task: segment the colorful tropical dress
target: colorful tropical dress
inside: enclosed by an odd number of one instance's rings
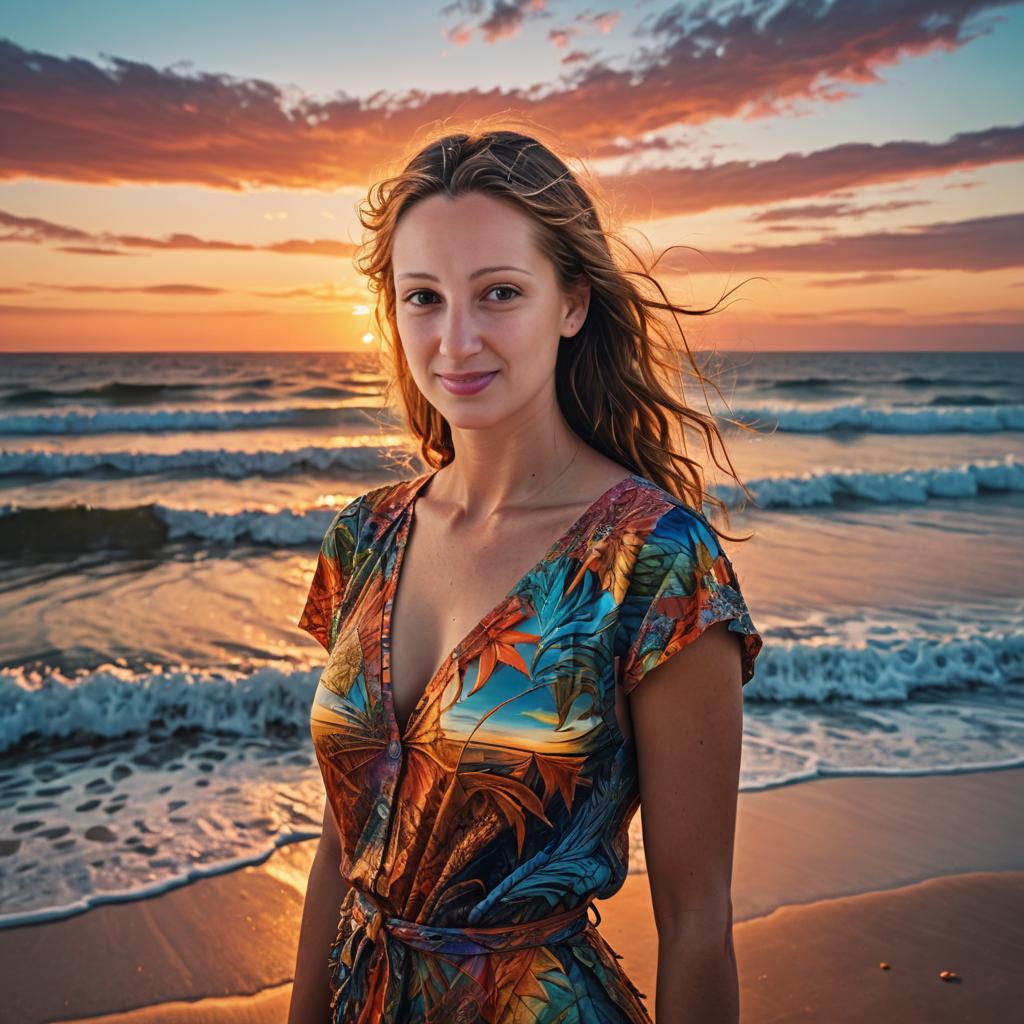
[[[310,708],[312,741],[341,837],[340,871],[351,887],[342,902],[335,942],[329,952],[332,1024],[488,1022],[543,1024],[651,1022],[643,998],[596,927],[601,917],[592,901],[611,897],[623,884],[628,868],[628,827],[640,803],[634,740],[624,738],[615,715],[615,687],[629,693],[649,671],[722,619],[741,639],[743,684],[750,680],[762,640],[749,615],[732,566],[703,515],[646,478],[631,473],[600,496],[453,649],[427,684],[403,731],[397,724],[390,684],[391,612],[417,497],[431,473],[368,491],[339,511],[326,531],[299,624],[330,652]]]

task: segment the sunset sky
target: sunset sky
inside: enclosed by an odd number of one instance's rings
[[[627,214],[629,242],[695,247],[672,253],[659,267],[675,300],[701,307],[755,274],[694,337],[746,351],[844,349],[1024,349],[1024,4],[949,0],[794,0],[590,5],[552,0],[467,0],[449,4],[176,0],[173,4],[35,2],[3,5],[0,49],[0,350],[298,350],[363,348],[371,327],[370,298],[350,261],[362,234],[354,209],[370,184],[431,121],[513,111],[551,129],[582,157]]]

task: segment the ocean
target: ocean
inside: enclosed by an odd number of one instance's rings
[[[319,836],[324,793],[308,730],[309,705],[326,655],[296,624],[324,531],[339,505],[382,483],[423,472],[420,462],[401,462],[409,439],[379,410],[383,381],[373,353],[0,355],[0,927],[63,916],[112,900],[138,899],[207,875],[262,861],[279,845]],[[1024,353],[721,353],[711,361],[725,400],[711,393],[733,463],[757,502],[752,505],[710,464],[711,489],[733,509],[726,531],[754,539],[725,543],[765,646],[745,695],[741,789],[760,789],[832,775],[952,773],[1024,762]],[[631,871],[645,870],[639,814],[632,829]],[[701,409],[700,389],[685,381],[682,394]]]

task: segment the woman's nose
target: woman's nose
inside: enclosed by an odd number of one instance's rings
[[[468,313],[452,309],[440,327],[441,334],[439,348],[445,354],[452,357],[463,357],[480,350],[482,343],[479,328],[473,316]]]

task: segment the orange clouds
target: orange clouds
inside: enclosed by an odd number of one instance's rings
[[[966,5],[956,0],[915,0],[898,4],[864,0],[856,5],[788,0],[763,19],[734,6],[716,21],[704,7],[687,11],[680,5],[651,18],[645,28],[652,42],[620,71],[598,60],[582,64],[550,88],[426,91],[358,98],[342,94],[327,100],[304,99],[289,106],[283,89],[269,82],[204,72],[189,74],[114,57],[106,68],[81,58],[63,58],[27,50],[8,40],[0,41],[0,137],[18,141],[0,151],[0,178],[32,177],[88,183],[186,183],[238,191],[253,187],[359,189],[427,123],[457,113],[467,119],[512,107],[597,157],[626,131],[633,137],[683,124],[701,124],[722,116],[767,116],[806,98],[835,101],[845,98],[844,85],[878,79],[878,69],[915,54],[961,46],[981,30],[975,21],[995,0]],[[842,160],[859,152],[834,152],[833,175],[843,180]],[[678,191],[682,182],[654,177],[646,184]],[[901,153],[887,149],[883,155],[901,161]],[[828,177],[827,168],[818,166],[815,177]]]
[[[124,255],[126,250],[216,250],[236,252],[271,252],[294,255],[318,255],[336,258],[352,256],[356,246],[331,239],[294,239],[263,245],[203,239],[191,234],[177,233],[161,238],[103,232],[96,234],[35,217],[22,217],[0,209],[0,241],[45,244],[70,241],[87,244],[55,246],[59,251],[95,255]]]
[[[882,70],[929,51],[956,49],[991,28],[999,1],[930,0],[834,2],[815,0],[639,6],[626,39],[617,10],[564,13],[538,0],[460,0],[441,11],[459,21],[449,40],[501,44],[527,26],[558,73],[525,88],[447,87],[440,77],[427,88],[314,98],[264,80],[105,57],[96,60],[39,53],[0,38],[0,180],[36,179],[79,184],[185,185],[221,191],[221,202],[183,200],[182,217],[168,221],[67,213],[86,189],[43,211],[50,219],[0,209],[0,239],[6,256],[20,244],[85,256],[151,257],[143,262],[77,260],[21,249],[21,268],[0,289],[6,344],[146,345],[213,347],[324,347],[362,344],[368,321],[339,307],[368,301],[348,265],[357,246],[325,235],[346,231],[319,218],[319,199],[281,200],[283,212],[217,219],[230,194],[265,189],[363,192],[428,124],[457,115],[459,124],[506,109],[544,126],[590,162],[625,223],[735,209],[742,212],[698,225],[700,251],[670,250],[659,264],[676,285],[687,274],[796,274],[758,296],[756,330],[740,303],[730,315],[737,343],[789,344],[809,340],[942,342],[941,324],[922,321],[946,315],[952,343],[968,335],[1007,345],[1018,316],[1009,306],[1001,276],[972,278],[963,302],[936,272],[997,272],[1024,263],[1024,213],[966,217],[1006,209],[1005,175],[975,175],[984,194],[931,215],[935,177],[1024,160],[1024,124],[994,124],[941,139],[825,144],[812,129],[787,153],[773,141],[769,159],[724,159],[713,141],[707,163],[680,140],[679,128],[726,118],[767,118],[806,102],[844,102],[852,85],[879,80]],[[858,189],[929,181],[908,197],[858,196]],[[247,260],[250,253],[313,256],[344,262],[324,271],[322,262]],[[316,237],[266,241],[268,231],[296,236],[295,213]],[[735,248],[745,215],[759,243]],[[617,46],[614,59],[586,46],[599,38]],[[854,235],[857,217],[890,229]],[[140,309],[77,309],[75,302],[112,307],[123,301]],[[241,310],[248,300],[274,309]],[[951,300],[961,311],[941,313]]]
[[[225,293],[225,289],[189,284],[170,284],[118,286],[94,285],[69,285],[31,282],[33,288],[48,289],[78,294],[107,293],[115,294],[134,293],[181,296],[179,295],[217,295]]]
[[[945,143],[901,141],[882,144],[846,143],[806,154],[788,154],[778,159],[758,162],[732,161],[701,167],[673,167],[640,169],[615,177],[601,179],[631,207],[630,214],[654,218],[701,212],[717,208],[754,206],[758,204],[832,193],[835,189],[860,187],[924,177],[1024,159],[1024,125],[958,133]]]
[[[870,271],[890,271],[906,269],[989,271],[1024,265],[1024,214],[1008,214],[953,222],[935,222],[900,231],[876,232],[833,237],[783,246],[760,245],[722,251],[701,250],[701,257],[717,268],[788,271],[820,271],[826,267],[833,272]],[[131,244],[137,248],[222,248],[237,251],[266,251],[337,256],[350,254],[353,247],[339,243],[282,242],[264,246],[208,242],[186,235],[173,235],[174,245],[165,240],[131,238]],[[22,227],[0,236],[2,240],[44,243],[78,232],[74,228],[33,218],[21,218],[0,210],[0,227],[31,221],[31,227]],[[660,261],[665,270],[693,270],[673,250]],[[157,285],[154,289],[200,288],[192,285]],[[105,234],[96,237],[119,242],[125,237]],[[67,246],[56,246],[61,251],[69,251]]]
[[[938,222],[898,232],[873,232],[850,236],[830,238],[787,246],[754,246],[741,250],[701,251],[716,269],[774,271],[821,271],[826,268],[831,272],[898,270],[906,269],[957,270],[976,272],[1005,269],[1024,265],[1024,214],[1008,214],[953,222]],[[663,262],[668,270],[680,262],[670,254]]]

